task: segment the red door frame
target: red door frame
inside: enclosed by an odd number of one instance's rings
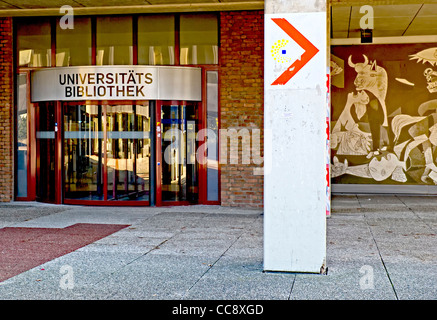
[[[156,173],[155,190],[155,205],[158,207],[162,206],[162,165],[161,167],[162,159],[162,155],[161,150],[162,146],[161,129],[161,113],[162,101],[156,101],[155,108],[155,148],[154,153],[155,151],[155,160],[156,162],[154,166],[152,165],[152,171],[155,166]]]
[[[30,154],[28,157],[28,198],[32,198],[29,200],[35,201],[37,198],[36,184],[37,176],[41,175],[41,158],[40,149],[38,145],[41,142],[36,138],[36,134],[40,129],[38,121],[40,121],[40,106],[36,102],[35,104],[31,103],[29,113],[31,119],[29,126],[28,138],[30,142],[28,144],[28,153]],[[53,201],[46,200],[42,199],[41,201],[56,204],[62,204],[62,196],[59,183],[63,181],[59,179],[59,172],[58,141],[58,131],[54,128],[55,133],[54,142],[55,146],[54,157],[54,168],[55,174],[54,189],[55,193]],[[53,101],[53,108],[55,123],[57,123],[59,111],[58,110],[58,104]],[[24,200],[21,198],[17,198],[17,200]]]
[[[17,201],[36,201],[36,162],[33,160],[36,159],[36,135],[35,137],[36,129],[35,127],[36,123],[33,119],[36,119],[35,108],[34,104],[30,102],[30,70],[26,70],[19,72],[26,75],[27,90],[26,91],[27,111],[27,153],[26,157],[27,173],[27,197],[20,197],[16,196],[15,199]],[[13,148],[17,149],[16,144]],[[15,175],[15,179],[17,179],[17,175]],[[19,182],[15,181],[15,185]]]
[[[156,161],[156,206],[177,205],[191,205],[192,203],[185,201],[162,201],[161,177],[162,173],[161,134],[161,107],[163,103],[172,103],[180,105],[187,102],[181,101],[163,101],[157,100],[155,117],[156,121],[156,141],[155,145]],[[220,138],[218,133],[217,140],[218,148],[217,152],[218,170],[218,201],[208,201],[207,196],[207,161],[200,161],[198,164],[198,204],[209,205],[221,205],[221,179],[220,156],[219,148],[220,146]],[[208,71],[217,71],[219,74],[219,68],[216,66],[204,65],[202,68],[202,93],[201,102],[197,103],[198,130],[196,133],[201,130],[207,128],[207,83],[206,79]],[[218,105],[218,127],[220,128],[221,119],[220,116],[220,101],[217,101]],[[220,94],[220,74],[218,80],[218,91]],[[204,139],[203,141],[199,141],[199,143],[207,143]],[[192,67],[199,67],[197,64]]]
[[[55,185],[55,204],[62,204],[63,194],[63,177],[62,173],[63,163],[63,122],[62,115],[63,117],[62,108],[62,103],[58,100],[55,105],[55,117],[56,121],[55,128]]]

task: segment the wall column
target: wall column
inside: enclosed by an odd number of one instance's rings
[[[14,199],[14,172],[13,149],[14,130],[13,119],[14,110],[13,95],[13,53],[12,18],[0,18],[0,202],[8,202]]]
[[[329,164],[327,127],[328,111],[327,24],[327,1],[301,0],[265,0],[265,24],[264,107],[264,125],[265,137],[270,136],[270,141],[264,140],[264,271],[274,271],[324,273],[326,265],[326,216],[329,211],[329,192],[327,180],[327,164]]]

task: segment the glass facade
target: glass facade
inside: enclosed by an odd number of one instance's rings
[[[193,65],[218,64],[218,18],[216,14],[170,14],[166,15],[113,16],[74,17],[74,27],[71,29],[61,26],[59,18],[22,18],[17,20],[17,45],[19,56],[19,67],[28,67],[33,68],[57,66],[106,65],[133,65],[135,61],[139,64],[148,65]]]
[[[51,66],[51,26],[49,18],[31,18],[25,20],[25,23],[19,23],[17,26],[17,36],[18,64],[21,67],[47,67]]]
[[[16,175],[16,197],[22,200],[36,200],[58,203],[86,203],[92,201],[126,203],[130,201],[140,201],[144,203],[171,202],[197,203],[202,196],[203,201],[219,201],[218,180],[218,142],[213,138],[208,136],[208,164],[203,176],[208,178],[200,182],[199,166],[195,159],[199,142],[196,138],[200,126],[206,126],[218,136],[218,71],[203,71],[202,79],[208,82],[207,99],[202,103],[183,101],[82,101],[64,101],[30,102],[30,82],[32,70],[54,67],[121,65],[150,65],[169,66],[218,64],[218,18],[216,14],[160,14],[156,15],[81,16],[74,18],[74,27],[70,29],[61,24],[59,17],[41,18],[15,18],[17,60],[16,79],[17,86],[16,103],[16,152],[17,156]],[[200,183],[208,191],[204,193],[199,192]],[[157,164],[152,160],[158,157],[163,161]],[[154,194],[160,194],[159,201]]]
[[[180,16],[180,62],[182,65],[193,64],[218,64],[218,23],[217,16],[213,14],[186,14]]]
[[[142,16],[138,17],[138,64],[151,65],[175,65],[175,15],[160,15],[158,16]]]
[[[128,16],[117,16],[111,17],[97,17],[96,22],[96,65],[133,65],[133,34],[132,17]]]
[[[91,65],[92,63],[92,31],[91,18],[85,17],[75,17],[74,22],[74,29],[62,28],[58,20],[56,24],[56,67]]]

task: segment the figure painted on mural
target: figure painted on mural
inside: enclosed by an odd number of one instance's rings
[[[347,174],[364,178],[370,178],[376,181],[382,181],[390,177],[393,181],[402,182],[407,182],[406,171],[416,182],[431,183],[437,184],[437,167],[434,160],[437,147],[437,100],[431,100],[420,105],[418,109],[419,116],[412,116],[404,114],[396,115],[391,122],[391,127],[394,134],[394,141],[393,153],[385,150],[378,155],[374,155],[369,163],[365,163],[361,165],[349,166],[347,160],[342,163],[335,156],[333,160],[332,177]]]
[[[387,73],[385,69],[377,65],[375,61],[371,62],[366,55],[363,55],[365,62],[355,63],[352,62],[352,56],[349,56],[348,63],[350,67],[354,68],[357,73],[354,83],[357,93],[349,92],[346,104],[332,132],[332,148],[337,150],[337,155],[365,155],[370,159],[375,155],[379,155],[381,152],[386,150],[389,143],[387,130],[388,124],[387,110],[385,100],[387,92]],[[360,121],[363,121],[363,115],[367,116],[366,124],[367,128],[360,127]]]
[[[359,122],[363,117],[366,111],[366,106],[369,102],[369,96],[363,91],[354,94],[353,92],[348,94],[348,98],[345,106],[340,116],[332,130],[331,137],[331,145],[332,149],[337,149],[337,155],[367,155],[371,148],[372,138],[370,132],[366,132],[359,124]]]
[[[392,129],[395,136],[394,140],[396,144],[394,149],[396,154],[400,157],[402,157],[404,162],[408,164],[407,170],[419,166],[424,170],[419,179],[426,184],[430,178],[433,183],[437,184],[437,167],[434,160],[434,155],[437,145],[437,100],[430,100],[420,105],[418,109],[419,116],[402,115],[398,115],[393,118],[392,125]],[[412,151],[420,146],[422,152],[414,154]]]
[[[340,74],[344,71],[343,70],[336,62],[331,60],[330,63],[330,70],[331,76],[335,76]]]
[[[336,155],[342,156],[365,155],[368,161],[360,165],[349,166],[346,157],[341,163],[335,155],[332,169],[332,177],[345,174],[382,181],[388,178],[400,182],[408,181],[405,173],[406,167],[405,162],[400,160],[396,154],[388,150],[389,141],[388,136],[388,119],[386,103],[386,99],[388,84],[388,77],[385,69],[377,65],[376,61],[370,61],[367,56],[363,54],[364,62],[354,63],[350,55],[348,59],[348,65],[358,73],[354,81],[356,93],[350,92],[347,97],[347,102],[332,131],[331,140],[332,148],[337,150]],[[363,121],[367,122],[366,126],[362,125]]]
[[[406,182],[407,178],[404,172],[406,168],[405,162],[399,160],[395,154],[390,152],[385,151],[381,154],[373,157],[369,163],[361,164],[362,165],[349,166],[346,158],[343,163],[339,161],[337,157],[334,156],[331,168],[331,177],[333,178],[345,174],[372,179],[376,181],[382,181],[391,177],[392,180],[399,182]]]
[[[365,91],[369,98],[369,102],[366,108],[366,111],[369,119],[370,131],[372,135],[372,150],[367,157],[371,158],[374,154],[376,155],[386,148],[389,143],[388,136],[388,119],[386,103],[385,99],[386,99],[388,84],[388,78],[386,70],[382,67],[378,66],[376,60],[370,61],[366,55],[363,54],[364,62],[356,63],[352,62],[352,56],[349,56],[348,61],[348,65],[353,68],[354,68],[357,73],[354,83],[357,92]]]
[[[331,167],[331,178],[343,175],[349,175],[369,179],[376,182],[384,181],[388,179],[401,183],[437,184],[437,99],[427,101],[421,104],[410,113],[405,113],[402,103],[395,105],[399,108],[389,116],[387,112],[386,100],[388,85],[388,76],[385,69],[377,65],[376,60],[371,61],[365,54],[360,62],[350,54],[347,63],[357,74],[354,80],[355,91],[348,93],[346,103],[332,130],[331,137],[331,145],[334,150]],[[410,56],[410,60],[437,65],[437,48],[429,48]],[[437,94],[437,71],[429,67],[424,67],[422,72],[426,80],[426,89],[431,94]],[[414,89],[415,84],[404,78],[406,74],[398,73],[402,77],[393,79]],[[399,68],[405,68],[403,64]]]
[[[430,63],[434,67],[437,63],[437,48],[433,47],[435,48],[429,48],[416,53],[417,54],[410,55],[410,60],[417,60],[417,62],[422,62],[423,64],[426,62]]]
[[[430,68],[426,68],[424,72],[424,75],[427,81],[427,88],[430,93],[437,93],[437,72]]]

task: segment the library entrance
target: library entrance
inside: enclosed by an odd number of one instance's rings
[[[28,173],[27,198],[22,200],[35,200],[43,202],[88,205],[184,205],[200,203],[211,203],[208,196],[208,161],[198,161],[198,148],[204,142],[197,139],[200,130],[205,129],[207,112],[201,97],[201,81],[193,81],[199,88],[177,90],[177,83],[173,77],[173,92],[167,92],[165,96],[185,99],[139,99],[138,95],[130,99],[125,96],[130,93],[146,93],[148,88],[122,87],[122,82],[114,86],[113,93],[122,93],[115,99],[96,100],[93,96],[84,99],[76,94],[98,94],[101,87],[76,86],[85,77],[79,73],[77,77],[69,71],[65,79],[57,72],[54,81],[60,81],[64,87],[62,93],[75,95],[78,100],[69,100],[64,97],[54,100],[52,91],[32,93],[32,102],[29,108],[29,138],[27,158]],[[102,69],[96,71],[89,70],[82,74],[94,74],[96,79],[108,79]],[[163,82],[163,77],[149,72],[147,79],[159,79]],[[182,74],[181,84],[191,76]],[[42,81],[38,77],[32,75],[32,81]],[[149,90],[150,97],[160,98]],[[71,90],[64,86],[70,82]],[[115,73],[112,66],[111,71],[115,80]],[[137,70],[130,73],[146,73]],[[32,86],[32,90],[38,90],[38,86]],[[141,84],[140,77],[136,83]],[[49,86],[51,81],[45,81]],[[164,90],[159,90],[162,95]]]

